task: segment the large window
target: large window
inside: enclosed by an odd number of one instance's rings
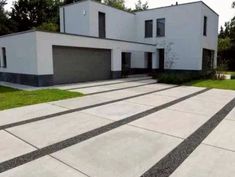
[[[153,37],[153,20],[146,20],[145,23],[145,36],[146,38],[150,38]]]
[[[98,15],[99,25],[98,29],[99,27],[98,31],[99,29],[99,37],[102,38],[106,38],[106,17],[105,13],[99,12]]]
[[[7,63],[6,52],[6,48],[4,47],[2,47],[2,61],[0,63],[1,63],[1,67],[6,68],[7,67]]]
[[[157,37],[164,37],[165,35],[165,18],[161,18],[163,19],[157,19]]]
[[[202,70],[206,71],[211,70],[214,68],[214,61],[215,51],[213,50],[203,49],[203,59],[202,66]]]
[[[204,16],[204,20],[203,31],[203,35],[206,36],[207,36],[207,20],[208,20],[206,16]]]

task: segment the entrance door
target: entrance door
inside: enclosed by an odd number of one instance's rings
[[[99,15],[98,19],[99,21],[99,37],[101,38],[105,38],[106,36],[106,24],[105,15],[106,17],[105,13],[99,12],[98,16]]]
[[[164,62],[165,58],[165,53],[164,49],[158,49],[159,61],[159,71],[164,71],[164,64],[165,60]]]
[[[130,74],[131,64],[131,53],[123,52],[122,55],[122,76],[124,76],[124,77],[129,75]]]
[[[150,73],[152,72],[152,53],[148,52],[147,55],[147,72]]]

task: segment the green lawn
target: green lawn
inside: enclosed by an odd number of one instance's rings
[[[197,81],[193,81],[186,84],[186,85],[190,85],[200,87],[215,88],[222,89],[235,90],[235,80],[195,80]]]
[[[66,99],[70,98],[83,96],[83,94],[76,92],[65,91],[56,89],[50,89],[31,91],[24,91],[13,89],[8,87],[4,87],[0,86],[0,110],[3,110],[7,109],[12,108],[29,105],[40,103],[41,103]]]

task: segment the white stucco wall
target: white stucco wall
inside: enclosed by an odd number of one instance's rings
[[[216,51],[215,52],[214,61],[214,67],[218,66],[217,65],[217,54],[218,36],[218,28],[219,16],[215,15],[208,7],[204,6],[202,6],[201,12],[202,10],[201,16],[202,14],[201,20],[202,20],[201,24],[202,24],[201,30],[202,44],[202,50],[203,48],[207,49]],[[203,36],[203,26],[204,16],[208,17],[207,18],[207,35],[205,36]],[[201,52],[202,54],[202,51]]]
[[[118,39],[134,41],[148,43],[157,45],[156,49],[159,48],[165,48],[165,69],[188,70],[201,70],[202,62],[202,49],[205,48],[217,51],[218,16],[202,2],[189,3],[176,6],[172,6],[147,10],[133,14],[126,12],[92,1],[85,1],[64,7],[66,10],[74,8],[76,14],[72,11],[68,10],[69,15],[66,17],[72,22],[71,25],[66,25],[69,33],[82,34],[78,28],[83,28],[87,27],[87,31],[86,35],[94,36],[98,37],[98,11],[106,13],[106,38]],[[156,20],[159,18],[166,18],[165,37],[156,37]],[[144,54],[139,52],[140,53],[132,53],[132,67],[144,68]],[[145,38],[145,20],[153,20],[153,38]],[[202,33],[203,27],[203,17],[208,15],[208,36],[204,38]],[[83,18],[83,14],[81,12],[85,9],[89,9],[86,18]],[[77,26],[80,22],[81,26]]]
[[[90,30],[90,35],[98,37],[98,12],[102,12],[106,14],[106,38],[119,39],[125,40],[136,41],[135,39],[136,35],[136,25],[135,16],[134,14],[119,10],[99,3],[91,1],[88,1],[90,5],[90,24],[88,24],[92,27]]]
[[[136,13],[137,19],[137,39],[142,42],[157,44],[157,48],[165,48],[165,69],[172,69],[185,70],[183,69],[192,70],[200,70],[201,66],[202,52],[201,53],[202,36],[201,29],[202,31],[201,10],[204,4],[199,2],[195,3],[182,5],[156,9]],[[159,18],[165,18],[165,37],[156,37],[156,20]],[[145,31],[144,24],[145,20],[153,20],[153,38],[144,38]],[[211,24],[211,28],[217,28],[217,24],[212,22]]]
[[[0,47],[6,47],[7,68],[0,68],[0,72],[16,73],[27,74],[38,74],[37,69],[37,59],[36,38],[36,34],[33,32],[29,32],[25,33],[20,33],[16,35],[12,35],[2,36],[0,38]]]
[[[85,35],[90,35],[90,29],[92,26],[91,27],[89,23],[90,17],[89,19],[90,13],[90,7],[88,1],[83,1],[85,2],[75,3],[72,5],[68,5],[60,8],[60,31],[62,32],[74,34]],[[65,29],[64,28],[65,25]]]
[[[104,49],[108,49],[112,50],[112,71],[120,71],[121,69],[121,52],[124,51],[134,51],[151,52],[155,52],[155,47],[156,46],[143,44],[126,42],[122,41],[110,40],[96,38],[92,38],[80,36],[61,34],[55,33],[39,32],[40,31],[36,32],[37,46],[37,61],[38,67],[37,69],[39,74],[53,74],[53,57],[52,46],[54,45],[63,46],[78,47],[93,48]]]

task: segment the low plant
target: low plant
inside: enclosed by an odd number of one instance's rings
[[[181,72],[175,73],[171,72],[167,72],[165,73],[159,74],[157,77],[158,82],[160,83],[175,84],[180,84],[178,85],[182,84],[195,80],[204,78],[208,78],[209,77],[208,74],[203,73],[191,72]]]

